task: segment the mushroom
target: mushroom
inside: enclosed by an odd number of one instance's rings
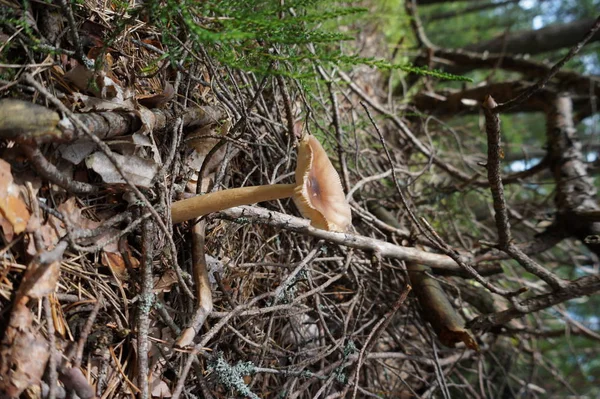
[[[303,216],[311,220],[311,224],[315,227],[331,231],[345,231],[351,223],[351,209],[345,197],[339,176],[318,140],[313,135],[304,135],[299,144],[297,165],[295,173],[296,184],[292,198]]]
[[[351,212],[338,175],[322,146],[313,135],[304,135],[298,145],[298,161],[295,173],[296,184],[279,184],[237,188],[210,193],[179,201],[172,204],[171,211],[173,223],[178,223],[235,206],[246,205],[266,201],[292,197],[303,216],[311,220],[311,224],[315,227],[331,231],[345,231],[351,223]]]

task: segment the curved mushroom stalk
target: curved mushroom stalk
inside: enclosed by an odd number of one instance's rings
[[[323,148],[314,136],[306,135],[300,141],[298,151],[298,162],[296,170],[296,184],[280,184],[238,188],[220,191],[198,196],[173,203],[171,209],[173,223],[178,223],[232,207],[266,201],[292,197],[303,216],[310,219],[313,226],[319,228],[332,231],[345,231],[351,223],[351,211],[343,190],[340,179],[336,171]]]
[[[193,219],[207,214],[242,205],[247,205],[260,202],[292,197],[296,184],[276,184],[270,185],[236,188],[200,195],[173,203],[171,208],[172,220],[174,224]]]

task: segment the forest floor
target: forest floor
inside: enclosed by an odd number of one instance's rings
[[[118,22],[109,8],[89,10],[37,5],[25,11],[13,3],[14,10],[25,13],[29,37],[19,30],[2,32],[7,64],[0,66],[5,78],[1,82],[0,212],[2,268],[0,272],[0,396],[60,398],[73,394],[81,398],[205,396],[225,397],[231,392],[250,397],[277,397],[284,389],[290,397],[305,397],[336,388],[365,390],[352,382],[367,357],[356,349],[355,339],[367,339],[372,348],[381,327],[377,314],[394,314],[403,304],[410,289],[401,270],[389,269],[384,286],[382,272],[370,273],[381,261],[371,257],[378,245],[363,239],[368,253],[358,253],[342,245],[349,238],[324,235],[299,217],[289,198],[255,207],[230,209],[192,223],[171,225],[171,202],[208,190],[293,181],[296,142],[294,120],[300,120],[303,98],[278,75],[264,76],[224,68],[206,54],[196,54],[197,62],[176,67],[164,56],[169,51],[156,38],[156,28],[137,19],[107,48],[105,40]],[[364,90],[373,91],[366,79],[378,76],[368,67],[362,74]],[[350,114],[354,105],[343,99],[339,111]],[[396,298],[393,310],[379,304],[385,298]],[[334,151],[340,137],[330,136],[326,146]],[[400,380],[377,387],[392,392]],[[349,191],[348,165],[342,182]]]
[[[0,31],[3,58],[0,74],[0,397],[63,398],[178,398],[449,397],[451,392],[470,393],[464,397],[486,397],[485,393],[506,391],[509,336],[471,333],[464,321],[509,307],[510,301],[475,289],[471,281],[503,273],[498,262],[482,262],[470,271],[463,266],[477,251],[452,251],[436,234],[437,200],[419,198],[422,191],[435,194],[441,179],[431,163],[406,143],[422,145],[396,113],[387,74],[363,64],[346,71],[314,65],[314,87],[304,86],[283,61],[270,62],[267,73],[236,69],[219,61],[214,54],[172,35],[170,47],[165,44],[168,35],[143,14],[124,20],[110,6],[72,7],[66,2],[22,4],[7,0],[16,22],[8,18]],[[325,231],[309,224],[289,197],[214,210],[200,218],[180,218],[172,205],[201,193],[223,193],[229,188],[296,184],[298,138],[309,132],[320,140],[333,162],[353,215],[353,224],[344,232]],[[365,26],[353,44],[362,57],[387,53],[381,31]],[[420,201],[420,215],[398,210]],[[458,154],[475,165],[480,154]],[[518,320],[506,324],[514,330],[526,329]],[[423,246],[438,241],[435,252]],[[411,188],[400,187],[401,175]],[[526,383],[533,392],[544,388]],[[425,230],[410,229],[413,222]],[[428,305],[428,298],[442,301]]]

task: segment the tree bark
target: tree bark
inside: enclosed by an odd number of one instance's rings
[[[591,28],[595,22],[595,18],[587,18],[565,24],[554,24],[541,29],[535,30],[515,32],[505,35],[501,35],[491,40],[470,45],[464,48],[467,50],[477,52],[503,53],[514,54],[538,54],[572,46],[582,39]],[[600,30],[589,40],[592,42],[600,40]]]
[[[547,113],[547,138],[550,167],[556,183],[556,192],[555,201],[557,208],[557,222],[561,225],[573,236],[585,243],[591,251],[600,257],[600,241],[594,237],[600,234],[600,222],[594,221],[593,215],[600,211],[596,190],[593,179],[588,175],[580,141],[574,126],[572,109],[573,105],[571,98],[565,95],[558,95],[552,100]]]

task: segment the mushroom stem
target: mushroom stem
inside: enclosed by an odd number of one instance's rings
[[[173,203],[171,207],[172,222],[175,224],[199,217],[207,214],[242,205],[248,205],[260,202],[292,197],[296,184],[277,184],[272,185],[253,186],[231,189],[200,195]]]

